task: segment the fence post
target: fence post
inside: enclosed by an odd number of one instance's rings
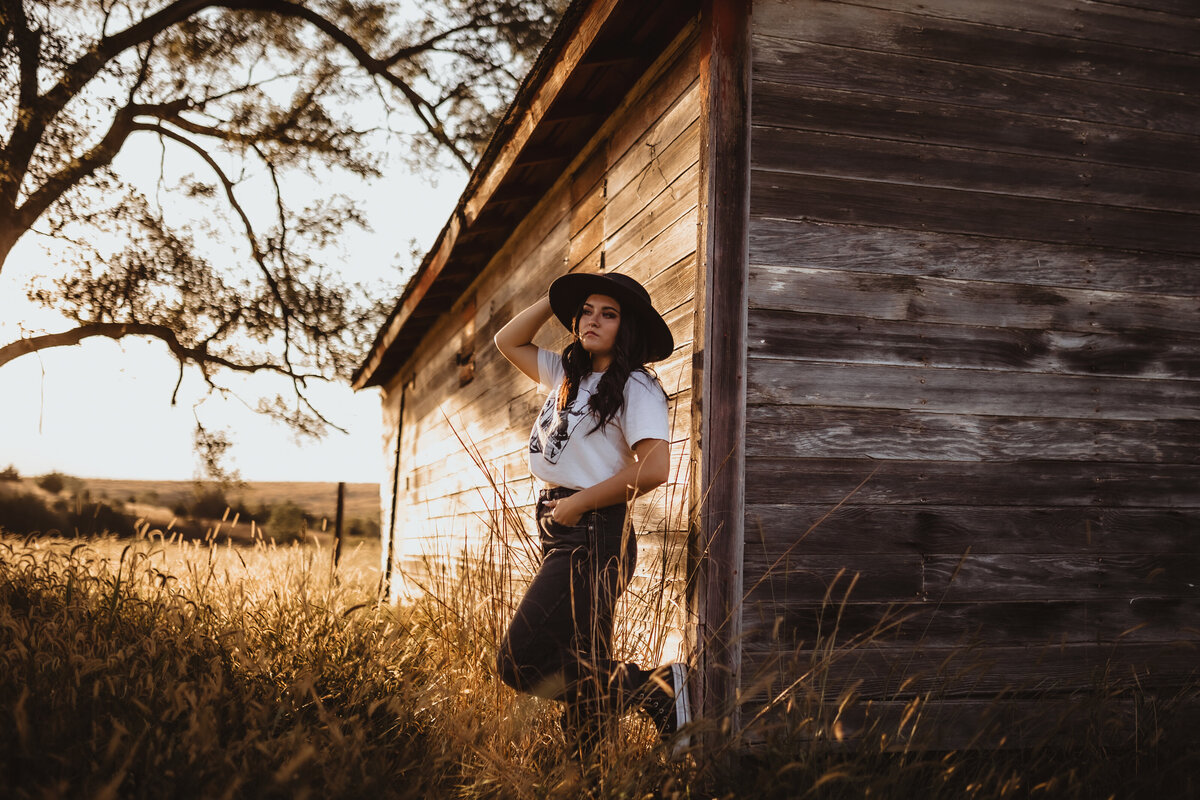
[[[337,491],[337,499],[334,538],[333,559],[333,568],[336,572],[340,559],[343,533],[345,483],[339,481]]]

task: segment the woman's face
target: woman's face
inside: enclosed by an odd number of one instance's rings
[[[609,296],[601,294],[592,294],[584,302],[578,324],[578,333],[581,344],[592,357],[593,369],[599,371],[606,368],[610,360],[621,318],[620,305],[618,301]]]

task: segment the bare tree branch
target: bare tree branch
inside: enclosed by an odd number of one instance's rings
[[[159,125],[144,123],[134,123],[132,127],[136,130],[153,132],[177,142],[196,153],[209,167],[221,183],[228,201],[241,221],[249,244],[253,258],[279,305],[284,324],[285,346],[285,363],[289,363],[288,353],[290,349],[290,323],[291,311],[276,278],[267,265],[263,251],[248,215],[234,193],[235,184],[207,150],[178,133]]]
[[[428,132],[454,156],[466,170],[470,171],[473,165],[446,134],[444,129],[433,114],[433,106],[405,81],[388,70],[397,62],[390,59],[380,59],[373,56],[351,35],[327,18],[301,5],[283,0],[245,0],[245,2],[223,2],[218,4],[231,9],[254,9],[268,11],[305,20],[324,33],[348,52],[364,70],[385,80],[403,94],[413,111],[425,126]]]
[[[242,363],[208,352],[207,345],[189,346],[181,342],[175,330],[165,325],[145,323],[97,323],[85,324],[67,331],[23,338],[0,347],[0,367],[21,356],[51,348],[78,345],[87,338],[101,337],[117,340],[132,336],[151,337],[163,341],[180,363],[193,363],[198,365],[217,366],[234,371],[249,373],[266,371],[290,377],[326,380],[322,375],[296,373],[283,366],[269,362],[251,363]]]
[[[13,211],[11,224],[21,229],[29,228],[52,204],[60,199],[64,193],[112,161],[123,146],[129,135],[138,128],[134,120],[137,115],[172,116],[190,105],[190,101],[185,99],[162,105],[145,105],[129,104],[118,110],[109,129],[101,140],[91,150],[74,160],[46,181],[23,203]]]
[[[30,233],[54,238],[58,271],[33,280],[29,300],[58,310],[79,326],[64,332],[28,336],[0,347],[0,365],[42,349],[73,345],[95,337],[147,336],[164,341],[181,367],[172,399],[178,396],[185,366],[199,370],[212,392],[230,394],[217,380],[221,371],[270,372],[290,380],[291,392],[258,409],[308,434],[334,426],[305,396],[307,378],[347,375],[388,307],[392,287],[370,291],[327,269],[348,228],[365,222],[352,198],[324,197],[301,209],[286,193],[293,177],[322,166],[362,177],[379,175],[379,149],[363,147],[375,126],[362,131],[349,121],[366,81],[390,115],[395,110],[416,124],[388,130],[411,138],[405,161],[420,165],[448,155],[467,170],[499,98],[516,82],[509,67],[532,55],[565,0],[415,0],[431,12],[421,21],[400,23],[396,0],[356,0],[316,4],[303,0],[165,0],[131,5],[121,0],[0,0],[0,68],[8,95],[0,97],[0,271],[18,240]],[[146,190],[118,156],[137,132],[152,133],[161,145],[156,188]],[[243,196],[260,187],[274,192],[274,220],[256,229]],[[170,141],[199,157],[208,170],[198,179],[173,169],[179,151]],[[252,269],[240,248],[230,261],[221,225],[247,242]],[[197,206],[191,222],[173,203],[177,198]]]

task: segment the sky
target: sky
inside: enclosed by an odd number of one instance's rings
[[[377,482],[383,470],[380,398],[376,388],[356,393],[344,384],[314,386],[310,394],[324,415],[349,433],[330,432],[324,439],[298,441],[287,428],[251,411],[259,397],[277,392],[251,378],[241,382],[227,378],[242,399],[207,396],[203,380],[193,368],[186,371],[176,406],[169,403],[180,371],[161,341],[128,338],[118,342],[96,338],[74,347],[57,348],[21,357],[0,368],[0,470],[11,464],[25,477],[56,471],[79,477],[148,480],[191,480],[199,475],[192,439],[198,414],[208,427],[225,428],[234,443],[224,463],[247,481],[322,481]],[[434,184],[397,166],[372,185],[329,186],[329,190],[354,192],[363,202],[374,232],[359,234],[345,244],[347,270],[355,281],[386,274],[394,280],[413,239],[422,253],[431,246],[452,211],[468,176],[461,170],[439,173]],[[22,331],[51,332],[71,329],[70,321],[27,300],[25,287],[35,276],[56,274],[54,265],[27,235],[0,271],[0,346],[21,337]],[[136,159],[145,157],[149,169],[158,169],[158,147],[126,150],[120,158],[136,170]]]

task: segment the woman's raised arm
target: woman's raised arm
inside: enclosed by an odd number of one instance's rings
[[[538,347],[531,342],[537,332],[553,315],[548,297],[544,296],[536,302],[519,313],[495,334],[494,341],[501,354],[524,374],[535,382],[539,382],[538,359]]]

